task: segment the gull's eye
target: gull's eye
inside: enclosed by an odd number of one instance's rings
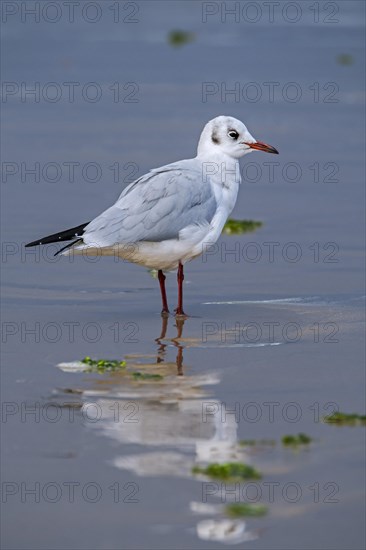
[[[238,132],[234,130],[230,130],[228,133],[228,136],[234,140],[237,140],[239,136],[239,133]]]

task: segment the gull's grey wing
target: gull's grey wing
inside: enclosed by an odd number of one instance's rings
[[[131,184],[124,190],[115,204],[92,221],[85,229],[83,240],[86,245],[94,245],[106,247],[119,243],[133,243],[141,241],[159,241],[178,238],[181,230],[190,225],[205,225],[210,223],[216,211],[216,201],[209,180],[203,181],[199,163],[194,159],[189,161],[182,161],[154,170],[143,176]]]

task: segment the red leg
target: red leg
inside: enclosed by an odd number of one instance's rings
[[[178,304],[176,309],[175,310],[176,315],[185,315],[184,311],[183,310],[183,284],[184,278],[183,265],[179,262],[178,270],[177,274],[178,288]]]
[[[162,304],[163,308],[161,313],[169,313],[165,285],[165,280],[166,278],[162,270],[158,270],[158,276],[160,287],[162,300]]]
[[[174,344],[178,349],[177,358],[176,356],[177,371],[177,375],[179,376],[183,376],[183,347],[180,342],[180,340],[182,337],[185,320],[184,318],[177,318],[176,320],[177,334],[176,338],[172,339],[172,340]]]
[[[161,335],[155,340],[159,345],[157,353],[157,361],[155,362],[159,363],[164,362],[165,357],[166,353],[167,344],[161,340],[165,339],[168,325],[168,315],[166,314],[162,314],[162,324]]]

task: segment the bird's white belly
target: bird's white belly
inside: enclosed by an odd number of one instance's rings
[[[150,269],[159,269],[169,271],[177,268],[180,261],[183,264],[199,255],[191,245],[185,241],[174,239],[158,242],[151,242],[143,241],[135,244],[124,250],[121,246],[115,252],[122,258],[132,262],[146,267]]]
[[[181,231],[178,239],[171,239],[158,242],[142,241],[135,243],[120,243],[110,247],[102,247],[90,245],[77,245],[62,253],[65,255],[72,254],[90,256],[114,256],[146,267],[149,269],[158,269],[169,271],[177,268],[180,262],[183,264],[199,256],[211,245],[217,242],[227,218],[228,214],[225,210],[218,209],[210,224],[199,226],[188,226]]]

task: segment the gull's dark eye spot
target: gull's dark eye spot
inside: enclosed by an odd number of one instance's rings
[[[239,133],[235,130],[229,130],[228,132],[228,136],[234,140],[237,140],[239,136]]]
[[[218,137],[216,129],[214,129],[212,133],[211,139],[214,144],[219,144],[220,142],[220,141]]]

